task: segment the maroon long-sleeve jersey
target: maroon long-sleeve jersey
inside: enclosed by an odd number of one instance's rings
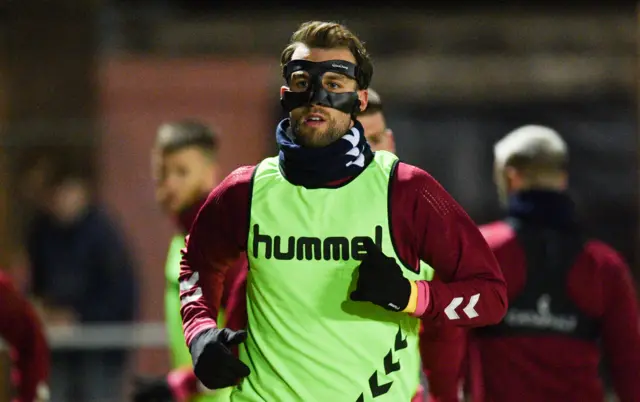
[[[246,294],[245,285],[248,262],[245,254],[231,265],[224,276],[220,306],[225,309],[226,326],[235,330],[244,329],[247,321],[246,314]],[[174,396],[178,400],[186,399],[186,395],[192,396],[199,394],[198,381],[192,369],[180,368],[170,371],[167,378]],[[184,233],[188,233],[194,222],[199,211],[205,203],[208,195],[204,195],[188,207],[184,209],[174,217],[178,226]],[[233,353],[238,354],[237,347],[233,347]],[[232,307],[228,307],[231,301]],[[231,322],[228,321],[231,316]]]
[[[474,402],[539,402],[603,402],[604,394],[598,371],[601,355],[607,360],[616,393],[621,402],[640,402],[640,318],[634,286],[628,268],[619,255],[609,246],[599,241],[588,240],[566,275],[566,293],[572,302],[586,315],[599,323],[601,345],[591,341],[563,336],[521,336],[492,337],[474,336],[474,331],[470,331],[469,366],[471,377],[471,389]],[[511,226],[504,222],[496,222],[480,228],[495,254],[502,268],[507,284],[509,302],[513,301],[523,290],[528,269],[525,254]],[[458,342],[463,342],[463,338],[457,337]]]
[[[422,318],[427,326],[442,320],[459,327],[476,327],[500,322],[506,311],[506,287],[503,276],[491,251],[474,223],[449,194],[425,171],[400,162],[392,177],[390,200],[391,226],[399,257],[407,264],[417,268],[421,259],[432,266],[441,280],[429,284],[429,303]],[[251,179],[254,167],[242,167],[235,171],[213,190],[191,229],[181,267],[180,281],[188,283],[187,290],[182,292],[183,306],[181,311],[183,316],[185,336],[188,344],[199,332],[216,325],[215,320],[220,305],[227,266],[245,251],[247,246]],[[462,310],[476,294],[475,314],[466,315]],[[431,379],[437,381],[437,369]]]
[[[17,402],[33,402],[37,394],[38,387],[46,384],[48,380],[50,361],[49,349],[40,320],[30,304],[13,285],[8,277],[0,273],[0,336],[10,346],[14,363],[14,369],[13,378],[18,397]]]
[[[231,296],[232,292],[236,292],[232,289],[238,275],[246,279],[246,271],[248,267],[248,263],[244,254],[243,256],[230,266],[225,276],[221,301],[221,306],[226,308],[228,301]],[[188,233],[194,222],[198,213],[205,203],[208,197],[208,194],[202,194],[204,195],[188,207],[184,209],[178,214],[174,218],[178,226],[184,233]],[[245,297],[244,289],[242,289],[242,297]]]

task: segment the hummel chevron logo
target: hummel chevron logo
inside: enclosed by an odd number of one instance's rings
[[[199,278],[199,272],[194,272],[190,277],[186,278],[179,282],[179,288],[180,292],[185,292],[193,290],[193,292],[189,295],[185,295],[180,298],[182,307],[183,306],[188,303],[195,301],[199,299],[203,296],[202,289],[198,286]]]
[[[399,327],[395,337],[394,348],[389,350],[383,360],[385,374],[388,375],[401,369],[401,364],[400,360],[393,362],[393,352],[407,348],[408,346],[407,338],[403,336],[401,327]],[[383,384],[378,384],[378,372],[376,369],[370,377],[368,381],[371,394],[373,398],[386,394],[390,389],[393,383],[393,380]],[[356,402],[364,402],[364,392],[359,395]]]
[[[378,380],[377,371],[372,374],[369,380],[369,385],[373,398],[375,398],[388,392],[393,382],[388,383],[380,385],[378,384]]]
[[[451,320],[456,320],[461,318],[455,310],[463,303],[464,299],[463,297],[457,297],[452,299],[448,306],[444,310],[446,316]],[[480,298],[480,293],[471,296],[468,303],[462,310],[469,319],[475,318],[479,315],[475,309],[475,307],[478,302]]]
[[[447,317],[452,320],[456,320],[460,318],[458,314],[456,313],[455,309],[463,302],[463,298],[461,297],[455,297],[457,298],[453,298],[449,305],[444,309],[444,311]]]
[[[385,373],[388,375],[396,371],[400,370],[401,366],[399,361],[394,363],[393,358],[393,351],[391,350],[390,349],[384,359],[384,363]]]
[[[474,308],[478,301],[479,301],[480,295],[479,293],[472,296],[471,297],[468,304],[463,310],[463,311],[470,319],[473,318],[478,317],[478,313],[477,312]]]
[[[395,343],[394,347],[395,351],[398,351],[403,349],[407,347],[408,346],[406,338],[406,336],[403,340],[401,328],[399,328],[395,338]]]

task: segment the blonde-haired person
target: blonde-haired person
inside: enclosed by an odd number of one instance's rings
[[[470,390],[473,402],[539,402],[602,402],[605,396],[598,370],[601,359],[606,358],[618,399],[622,402],[640,402],[640,330],[636,291],[628,267],[618,253],[605,243],[587,236],[580,227],[573,203],[567,192],[568,178],[568,145],[554,129],[537,125],[528,125],[514,130],[494,145],[495,180],[501,202],[506,210],[506,219],[481,226],[481,230],[499,262],[507,282],[509,310],[500,324],[472,330],[469,345]]]

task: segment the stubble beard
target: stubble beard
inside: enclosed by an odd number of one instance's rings
[[[295,141],[300,145],[306,147],[317,148],[324,147],[336,141],[344,136],[349,129],[349,123],[340,126],[335,120],[326,120],[326,128],[322,129],[307,126],[303,124],[304,118],[300,118],[294,122],[292,129],[295,136]]]

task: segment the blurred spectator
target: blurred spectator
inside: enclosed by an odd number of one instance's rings
[[[67,325],[132,321],[136,295],[132,263],[124,238],[119,229],[93,199],[87,181],[81,174],[68,169],[61,169],[53,174],[45,194],[45,198],[40,211],[31,223],[27,241],[27,248],[31,266],[31,290],[41,306],[44,319],[47,325]],[[121,351],[105,351],[53,352],[52,402],[96,402],[113,400],[114,394],[122,389],[121,381],[126,362],[126,354]]]
[[[495,178],[501,200],[507,209],[507,219],[482,226],[482,231],[502,267],[508,287],[509,309],[501,324],[472,330],[469,352],[470,387],[473,401],[512,402],[567,402],[600,402],[604,400],[604,391],[598,370],[603,354],[608,360],[613,384],[619,400],[623,402],[640,402],[640,331],[637,297],[628,267],[619,254],[605,243],[585,236],[577,218],[572,200],[566,193],[568,178],[566,171],[568,152],[563,139],[553,130],[540,126],[525,126],[511,133],[495,145]]]
[[[18,174],[15,180],[16,196],[16,209],[14,219],[22,241],[17,245],[18,249],[14,251],[7,269],[7,273],[16,287],[24,292],[30,285],[29,260],[24,239],[23,240],[24,230],[34,218],[34,213],[45,209],[47,198],[46,193],[53,174],[56,158],[66,154],[50,148],[33,147],[25,152],[20,157],[17,168]]]

